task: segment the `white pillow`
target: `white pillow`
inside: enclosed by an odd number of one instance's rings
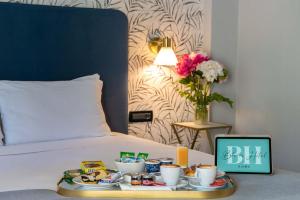
[[[86,76],[75,79],[73,80],[92,80],[96,80],[97,83],[96,88],[96,95],[98,109],[100,113],[100,123],[103,129],[105,129],[111,136],[111,130],[108,124],[107,124],[105,115],[104,110],[102,106],[102,95],[103,81],[100,80],[100,76],[97,74],[93,74],[95,75]]]
[[[51,82],[29,81],[0,81],[0,109],[2,120],[5,144],[15,144],[35,142],[59,140],[74,138],[101,136],[109,135],[110,131],[106,122],[101,103],[101,95],[102,83],[99,79],[99,75],[93,75],[69,81],[55,81]]]

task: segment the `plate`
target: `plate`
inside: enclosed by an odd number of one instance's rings
[[[190,186],[194,187],[198,189],[207,189],[212,190],[225,187],[227,184],[227,182],[225,178],[217,178],[215,182],[209,186],[203,186],[201,185],[199,180],[193,179],[189,181]]]
[[[118,182],[110,183],[89,183],[82,181],[81,176],[80,176],[73,178],[73,182],[81,186],[96,188],[109,188],[119,184]]]
[[[216,179],[217,178],[223,177],[226,173],[222,171],[217,171]],[[199,177],[191,176],[181,176],[187,179],[192,180],[192,179],[195,180],[199,180],[200,178]]]

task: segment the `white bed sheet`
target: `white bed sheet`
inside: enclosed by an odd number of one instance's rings
[[[143,139],[114,132],[113,136],[109,136],[88,138],[84,138],[60,141],[35,143],[31,144],[13,145],[0,147],[0,192],[7,191],[30,189],[47,189],[56,190],[56,184],[66,169],[74,169],[79,168],[80,162],[84,160],[103,160],[109,168],[115,168],[113,160],[118,157],[120,151],[149,152],[151,158],[166,157],[173,157],[175,160],[176,151],[175,147],[165,145],[148,140]],[[214,162],[213,156],[205,153],[191,150],[189,153],[189,160],[190,164],[201,163],[205,163],[209,164]]]

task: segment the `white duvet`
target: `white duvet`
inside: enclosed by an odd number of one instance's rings
[[[56,190],[56,184],[66,169],[75,169],[79,168],[80,162],[84,160],[103,160],[109,168],[115,168],[113,160],[119,157],[119,151],[149,152],[151,158],[168,157],[172,157],[175,159],[176,148],[132,136],[115,133],[111,136],[74,139],[68,140],[17,145],[3,146],[0,147],[0,192],[5,191],[32,189],[47,189]],[[191,150],[189,153],[189,164],[204,163],[210,164],[214,162],[212,156],[208,154]]]

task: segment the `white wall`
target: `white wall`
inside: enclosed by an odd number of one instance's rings
[[[223,94],[223,95],[232,99],[236,102],[235,91],[235,84],[236,80],[235,73],[237,65],[236,66],[237,54],[237,43],[238,33],[237,29],[238,23],[238,0],[212,0],[212,14],[211,39],[212,37],[211,46],[211,54],[212,58],[221,62],[229,71],[230,75],[228,81],[223,84],[217,86],[214,90]],[[213,104],[212,109],[211,117],[212,121],[219,122],[224,122],[230,124],[234,124],[235,120],[235,108],[230,108],[225,102],[220,104]]]
[[[236,129],[238,133],[247,134],[271,134],[273,137],[273,160],[276,168],[277,167],[300,171],[300,89],[299,85],[300,71],[300,0],[239,0],[239,24],[238,28],[239,32],[238,49],[238,65],[236,73],[236,96],[237,100],[236,115]]]
[[[235,132],[239,134],[268,134],[272,135],[273,141],[273,156],[274,166],[291,170],[300,171],[300,157],[298,152],[300,151],[300,89],[299,85],[300,73],[300,0],[213,0],[212,9],[212,36],[211,49],[213,58],[225,64],[229,69],[231,73],[231,79],[225,84],[217,87],[223,94],[234,98],[236,103],[234,110],[230,110],[226,105],[219,104],[213,106],[212,118],[215,121],[221,121],[235,124]]]

